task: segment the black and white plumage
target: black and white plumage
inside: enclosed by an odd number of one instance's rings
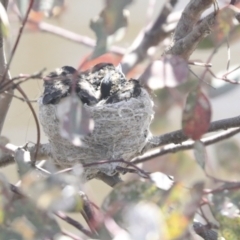
[[[115,72],[116,77],[112,77],[109,71],[115,71],[115,67],[111,64],[98,64],[90,71],[83,72],[78,74],[77,70],[69,66],[65,66],[61,68],[57,69],[49,74],[44,78],[44,83],[43,104],[56,104],[63,98],[69,96],[69,95],[74,87],[77,94],[82,102],[83,103],[89,105],[93,105],[102,100],[105,99],[108,104],[117,102],[128,99],[132,97],[138,97],[141,92],[141,88],[139,82],[135,80],[126,81],[124,75],[119,71]]]
[[[74,87],[77,94],[83,103],[90,105],[97,104],[97,99],[96,92],[93,86],[87,81],[83,79],[79,79],[78,76],[77,70],[72,67],[64,66],[64,67],[57,69],[53,72],[52,72],[44,78],[44,90],[42,102],[44,105],[49,104],[56,104],[63,98],[69,96],[71,92]]]
[[[44,79],[44,90],[43,94],[39,100],[39,118],[44,131],[49,139],[51,155],[55,163],[62,168],[71,166],[77,163],[85,164],[105,160],[116,160],[123,159],[127,161],[140,154],[150,137],[149,126],[153,117],[153,103],[146,90],[141,87],[138,81],[134,80],[126,80],[125,76],[119,68],[115,67],[111,64],[99,64],[88,71],[78,73],[74,68],[66,66],[59,69],[47,75]],[[66,139],[62,138],[59,132],[59,121],[56,112],[57,107],[61,100],[70,96],[72,91],[76,91],[77,95],[84,105],[84,108],[89,112],[95,123],[94,131],[83,139],[84,146],[79,147],[73,146],[71,142]],[[116,176],[117,172],[117,166],[123,166],[123,163],[113,163],[97,165],[84,170],[84,177],[88,180],[95,177],[99,178]]]

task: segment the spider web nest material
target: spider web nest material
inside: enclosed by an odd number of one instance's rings
[[[117,160],[124,159],[125,161],[129,161],[136,156],[140,154],[142,150],[151,137],[149,127],[153,118],[153,102],[145,89],[141,88],[140,96],[114,103],[106,104],[104,100],[99,102],[95,105],[91,106],[84,104],[84,108],[89,112],[95,123],[93,132],[82,139],[83,146],[79,147],[72,145],[72,143],[66,139],[62,138],[59,132],[59,127],[56,111],[57,113],[57,105],[40,105],[40,121],[42,124],[44,131],[48,137],[50,142],[51,154],[55,163],[61,168],[70,167],[77,163],[85,164],[105,160]],[[95,177],[98,172],[104,173],[110,176],[116,174],[116,166],[124,166],[124,163],[114,162],[91,166],[85,169],[83,174],[85,179],[89,180]]]

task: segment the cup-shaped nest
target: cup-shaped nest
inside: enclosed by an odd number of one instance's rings
[[[94,128],[92,132],[82,138],[82,146],[74,146],[69,140],[62,137],[59,131],[59,121],[57,113],[58,104],[43,104],[43,95],[39,100],[39,118],[44,131],[49,139],[51,155],[55,163],[61,168],[70,167],[77,163],[87,164],[104,160],[118,160],[122,159],[128,161],[140,154],[144,147],[151,137],[149,127],[153,118],[153,103],[147,91],[139,85],[138,94],[128,94],[127,90],[132,91],[130,83],[119,70],[112,66],[103,68],[93,73],[93,71],[80,75],[79,80],[84,79],[90,82],[93,77],[99,80],[99,83],[94,86],[95,91],[101,91],[101,81],[108,74],[109,81],[115,81],[111,86],[115,86],[119,85],[117,90],[112,91],[109,96],[103,99],[99,98],[97,102],[91,105],[83,104],[83,106],[89,113],[94,122]],[[111,162],[103,164],[94,165],[84,169],[84,178],[89,179],[94,178],[97,173],[101,172],[110,176],[115,175],[117,166],[124,166],[119,162]],[[119,79],[119,84],[116,83],[116,77]],[[72,96],[64,94],[64,98]],[[121,99],[121,93],[126,96]],[[117,93],[116,98],[113,95]],[[101,92],[97,95],[101,96]]]

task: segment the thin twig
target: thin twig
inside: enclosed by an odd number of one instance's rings
[[[141,169],[131,162],[126,161],[122,159],[118,160],[106,160],[95,162],[89,163],[87,164],[83,164],[83,168],[85,168],[93,166],[100,165],[104,164],[111,163],[115,162],[124,163],[128,166],[130,166],[136,169],[138,173],[146,178],[150,178],[148,173]]]
[[[216,79],[224,81],[231,84],[238,85],[240,84],[240,82],[235,80],[232,80],[228,78],[224,75],[221,77],[216,76],[214,72],[209,69],[207,69],[207,73],[208,71],[212,77]]]
[[[55,212],[55,215],[66,222],[73,226],[77,229],[82,232],[87,236],[91,238],[97,238],[97,236],[88,230],[83,227],[79,222],[66,215],[65,213],[58,211],[59,212]]]
[[[32,113],[33,117],[34,118],[37,130],[37,136],[36,147],[34,157],[32,160],[32,164],[34,165],[37,159],[39,144],[40,146],[40,128],[37,116],[35,111],[27,96],[20,86],[17,86],[16,89],[20,92],[24,99],[28,99],[27,100],[26,102],[30,109]]]
[[[66,39],[72,41],[76,43],[82,44],[88,47],[93,48],[95,47],[96,43],[96,41],[86,36],[83,36],[62,28],[52,25],[48,23],[35,21],[31,19],[32,20],[28,20],[28,23],[33,24],[37,27],[40,31],[52,34]],[[117,46],[113,46],[110,48],[110,52],[117,54],[121,56],[125,54],[125,49]]]
[[[188,61],[188,64],[191,65],[205,67],[210,68],[208,67],[212,67],[212,64],[210,63],[205,63],[193,61]]]
[[[14,77],[13,78],[8,80],[8,81],[1,84],[0,82],[0,92],[2,92],[8,90],[11,86],[11,88],[15,88],[13,87],[22,83],[31,79],[42,79],[42,75],[43,73],[46,69],[45,68],[40,71],[36,73],[30,75],[28,74],[22,74],[18,76]],[[16,81],[16,80],[20,80],[20,83],[14,84],[12,83]]]

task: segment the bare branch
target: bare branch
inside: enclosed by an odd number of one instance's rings
[[[95,47],[96,43],[96,41],[86,36],[83,36],[62,28],[52,25],[48,23],[43,22],[39,22],[32,20],[27,21],[37,27],[40,31],[56,35],[57,36],[61,37],[74,42],[77,43],[82,44],[88,47],[93,48]],[[125,53],[125,49],[117,46],[112,46],[110,49],[111,52],[120,55],[124,55]]]
[[[33,117],[35,121],[37,132],[37,140],[35,153],[33,157],[32,158],[33,162],[32,163],[34,164],[37,158],[38,152],[38,147],[40,144],[40,127],[39,123],[38,118],[34,109],[32,105],[27,96],[20,86],[17,86],[16,88],[20,93],[23,97],[23,98],[27,100],[26,102],[30,109],[32,113]]]
[[[169,16],[177,2],[177,0],[169,0],[171,1],[166,1],[166,2],[156,20],[150,24],[147,28],[140,32],[140,33],[135,40],[124,57],[123,58],[121,65],[122,63],[122,68],[124,73],[128,73],[131,69],[141,62],[146,58],[148,50],[151,47],[156,46],[168,36],[172,32],[170,31],[166,31],[164,28],[164,24],[166,24],[167,18]]]
[[[151,149],[167,144],[171,143],[178,144],[183,142],[189,139],[183,132],[182,130],[178,130],[173,132],[167,133],[163,135],[153,137],[150,141],[145,147],[143,151],[143,153]],[[239,127],[240,127],[240,116],[236,116],[238,117],[229,118],[215,121],[211,123],[209,129],[208,128],[208,133],[217,131],[222,130],[226,130],[230,128]]]
[[[56,214],[55,215],[64,221],[73,226],[77,229],[84,233],[87,236],[91,238],[97,238],[97,236],[88,230],[83,227],[79,222],[66,215],[65,213],[59,211],[54,213]]]
[[[40,71],[36,73],[32,74],[21,74],[18,76],[14,77],[10,79],[6,82],[2,83],[0,83],[0,93],[2,93],[6,91],[12,89],[10,88],[15,89],[16,87],[16,85],[18,85],[22,83],[31,79],[42,79],[42,75],[43,73],[46,69],[45,68]],[[16,81],[20,81],[19,82],[15,83]]]
[[[194,145],[194,141],[190,140],[185,142],[184,142],[179,145],[171,144],[164,146],[163,148],[152,151],[142,156],[135,158],[132,162],[133,164],[137,164],[139,163],[148,161],[153,159],[153,158],[168,154],[169,153],[175,153],[181,151],[192,149],[193,149]],[[205,146],[207,146],[223,140],[231,137],[235,135],[240,132],[240,128],[233,128],[235,129],[230,129],[225,131],[222,133],[214,135],[215,136],[208,137],[201,139],[201,140]]]

